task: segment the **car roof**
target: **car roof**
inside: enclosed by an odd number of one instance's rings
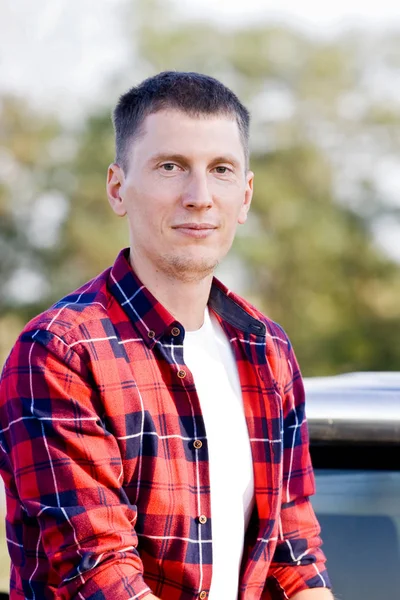
[[[400,372],[356,372],[333,376],[304,378],[304,384],[306,392],[306,410],[312,439],[321,440],[379,442],[400,442]]]

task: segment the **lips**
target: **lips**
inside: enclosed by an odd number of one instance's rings
[[[217,227],[216,225],[209,223],[184,223],[177,225],[173,226],[173,229],[184,229],[203,230],[216,229]]]
[[[206,238],[212,235],[217,228],[216,224],[208,223],[183,223],[171,227],[176,231],[181,234],[192,238],[201,239]]]

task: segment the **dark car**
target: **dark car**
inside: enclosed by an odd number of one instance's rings
[[[312,501],[321,524],[324,549],[328,559],[328,567],[336,597],[345,600],[377,600],[400,597],[400,373],[354,373],[330,377],[306,378],[307,412],[311,443],[311,453],[316,475],[317,492]]]

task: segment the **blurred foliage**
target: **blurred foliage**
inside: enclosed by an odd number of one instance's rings
[[[224,30],[207,22],[182,21],[165,2],[138,0],[130,3],[125,15],[127,37],[132,40],[132,72],[123,72],[109,84],[110,111],[88,115],[81,129],[67,130],[53,117],[35,112],[18,99],[2,98],[0,106],[0,144],[5,147],[0,174],[0,239],[2,287],[0,293],[0,360],[4,359],[20,328],[32,316],[109,265],[121,247],[128,244],[127,223],[114,217],[105,197],[106,168],[113,159],[113,134],[110,117],[117,90],[123,91],[147,76],[166,69],[201,71],[217,77],[234,89],[252,111],[252,168],[256,173],[254,202],[250,221],[240,230],[233,251],[242,264],[235,289],[244,294],[287,330],[294,344],[304,375],[321,375],[350,370],[400,370],[400,269],[377,244],[373,234],[375,223],[384,216],[399,220],[398,204],[386,200],[372,167],[383,157],[397,157],[400,143],[400,110],[390,94],[376,94],[376,72],[400,73],[400,36],[388,35],[374,41],[358,33],[327,41],[311,39],[290,29],[262,24]],[[36,285],[19,285],[27,272],[36,276]],[[57,209],[46,225],[52,198]],[[53,227],[53,239],[44,233]],[[245,290],[240,287],[244,274]]]

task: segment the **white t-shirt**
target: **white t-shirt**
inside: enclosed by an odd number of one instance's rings
[[[237,367],[230,343],[217,320],[207,309],[203,326],[199,330],[185,333],[184,346],[184,361],[192,372],[204,420],[208,444],[211,496],[213,571],[209,600],[237,600],[238,592],[238,579],[243,550],[244,535],[249,521],[254,501],[254,482],[251,449],[244,413],[242,396]]]

